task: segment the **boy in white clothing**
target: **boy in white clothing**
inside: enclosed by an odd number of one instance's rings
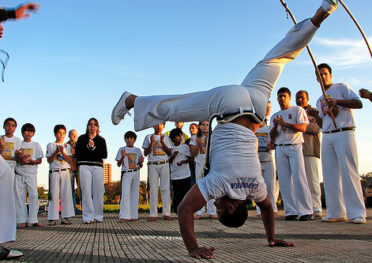
[[[5,135],[1,136],[0,141],[0,153],[9,165],[11,168],[14,175],[14,170],[16,165],[15,156],[15,151],[19,150],[21,143],[21,139],[13,135],[17,127],[17,123],[15,119],[11,118],[7,118],[4,122],[3,127],[5,131]]]
[[[173,147],[171,156],[169,160],[170,164],[171,180],[173,188],[174,195],[173,197],[172,208],[177,214],[177,208],[180,203],[184,197],[191,187],[191,174],[190,169],[188,164],[190,159],[190,149],[188,145],[183,143],[183,133],[181,129],[177,128],[170,131],[170,138],[172,141],[174,146]]]
[[[20,149],[15,153],[17,164],[15,170],[15,187],[16,209],[16,213],[18,228],[23,228],[27,226],[27,224],[37,227],[42,225],[38,221],[37,214],[38,216],[38,202],[37,179],[37,173],[38,165],[41,164],[43,156],[43,152],[40,144],[31,140],[35,133],[35,127],[31,123],[27,123],[22,126],[21,132],[24,139],[21,143]],[[27,211],[26,202],[26,186],[29,194],[29,212]]]
[[[137,221],[138,219],[139,186],[140,182],[140,169],[143,166],[144,158],[140,149],[134,146],[137,136],[133,131],[129,131],[125,133],[124,138],[126,145],[125,147],[121,147],[118,151],[115,159],[119,168],[121,165],[121,186],[122,192],[121,197],[119,219],[118,223],[123,223],[127,221]]]
[[[169,161],[169,156],[173,147],[173,146],[168,136],[161,133],[164,129],[165,123],[161,123],[153,127],[155,133],[146,136],[143,143],[144,155],[148,157],[148,172],[150,191],[150,216],[149,221],[151,222],[157,220],[157,208],[158,196],[159,178],[160,180],[160,187],[162,200],[164,220],[172,220],[170,215],[171,211],[170,198],[170,184]]]
[[[59,195],[61,198],[61,218],[62,216],[61,224],[70,225],[71,223],[69,218],[75,216],[71,192],[70,169],[70,165],[72,161],[71,145],[64,143],[64,141],[66,134],[66,127],[61,124],[54,126],[54,134],[57,141],[47,144],[46,155],[49,165],[49,195],[48,218],[48,226],[54,226],[59,218]]]

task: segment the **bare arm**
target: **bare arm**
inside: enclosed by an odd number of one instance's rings
[[[181,203],[178,207],[178,220],[182,238],[190,256],[198,258],[205,258],[209,259],[213,258],[214,254],[213,252],[215,249],[214,247],[208,248],[198,246],[194,230],[194,213],[203,207],[206,203],[206,202],[199,189],[197,184],[195,184],[186,195]]]
[[[363,107],[362,102],[358,99],[350,99],[344,100],[328,98],[327,103],[329,108],[333,108],[336,105],[348,108],[355,109],[359,109]]]
[[[361,89],[360,88],[359,93],[362,98],[369,99],[372,103],[372,94],[369,90],[365,89]]]
[[[268,197],[266,197],[266,199],[261,202],[257,203],[257,204],[261,210],[261,215],[264,226],[269,246],[295,246],[295,244],[291,242],[288,242],[283,240],[279,240],[275,239],[275,224],[274,213],[270,202]]]

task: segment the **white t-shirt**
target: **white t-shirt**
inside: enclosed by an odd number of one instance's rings
[[[258,153],[260,162],[271,162],[272,160],[272,150],[269,150],[267,147],[268,143],[270,139],[269,136],[270,128],[266,123],[263,127],[259,127],[256,132],[256,134],[258,141]]]
[[[22,141],[20,146],[21,152],[23,156],[26,156],[32,160],[36,160],[44,157],[42,149],[39,143],[34,141],[28,142]],[[28,174],[31,175],[37,174],[38,165],[22,165],[18,163],[17,164],[15,170],[17,174],[24,175]]]
[[[342,99],[342,100],[355,99],[360,100],[359,96],[355,93],[349,85],[342,83],[336,83],[331,86],[326,92],[327,98]],[[347,108],[337,105],[339,111],[335,119],[336,121],[337,128],[351,127],[355,127],[355,125],[353,113],[353,109]],[[328,115],[324,115],[324,112],[322,110],[326,104],[323,95],[317,101],[317,110],[319,111],[319,115],[323,120],[322,131],[330,131],[336,129],[332,121],[331,117]]]
[[[71,150],[71,146],[69,144],[65,143],[59,144],[61,143],[51,142],[53,143],[48,143],[46,150],[46,157],[49,157],[53,155],[57,148],[57,144],[58,145],[63,147],[63,152],[67,155],[72,156]],[[49,163],[49,168],[52,170],[57,169],[61,169],[70,168],[70,164],[64,160],[62,153],[58,153],[53,162]]]
[[[276,113],[271,117],[270,122],[273,130],[274,126],[273,119],[278,116],[282,116],[283,120],[288,123],[297,124],[309,123],[308,118],[306,112],[302,107],[296,106],[292,106],[287,109],[283,110]],[[275,144],[302,144],[304,141],[303,137],[303,133],[286,127],[277,126],[278,135],[275,141]]]
[[[174,146],[172,150],[172,154],[177,151],[178,153],[170,165],[171,177],[172,180],[178,180],[187,178],[191,176],[189,165],[188,163],[183,163],[180,167],[177,163],[183,160],[187,160],[190,155],[190,150],[188,145],[184,144],[181,143],[180,145],[176,146]]]
[[[251,199],[257,202],[263,201],[267,196],[266,186],[263,178],[261,174],[261,167],[257,153],[257,139],[254,133],[249,129],[234,123],[229,123],[225,124],[218,124],[212,134],[211,139],[211,166],[209,174],[197,182],[199,188],[203,196],[206,201],[216,198],[220,198],[226,195],[233,199],[240,200]]]
[[[196,164],[200,166],[202,165],[206,155],[207,145],[207,137],[205,136],[201,136],[203,137],[199,137],[203,140],[203,142],[200,146],[198,154],[195,156],[194,160]],[[198,146],[199,145],[197,139],[198,138],[197,135],[193,135],[191,138],[190,143],[190,145],[194,146]]]
[[[133,169],[140,168],[138,164],[139,160],[139,158],[143,156],[141,151],[139,148],[135,147],[129,148],[131,147],[123,146],[125,147],[121,147],[118,151],[115,159],[116,161],[120,161],[122,157],[122,153],[121,152],[124,148],[126,155],[124,158],[124,160],[121,167],[121,171],[125,171]]]
[[[0,137],[4,137],[4,141],[5,143],[3,151],[1,155],[3,156],[3,157],[11,167],[13,169],[14,169],[16,165],[16,161],[14,160],[13,159],[15,155],[14,152],[18,150],[19,150],[21,143],[21,139],[15,136],[13,136],[10,138],[9,139],[6,135]]]
[[[161,139],[161,135],[156,135],[154,134],[154,145],[149,155],[148,156],[148,161],[151,162],[162,161],[166,161],[169,159],[167,154],[163,149],[160,139]],[[148,148],[151,143],[151,137],[153,134],[150,134],[145,137],[142,148],[144,149]],[[172,149],[173,145],[170,139],[167,135],[164,135],[164,142],[166,146],[170,149]]]

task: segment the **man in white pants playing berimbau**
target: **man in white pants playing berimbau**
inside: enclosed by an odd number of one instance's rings
[[[257,140],[255,132],[265,117],[267,103],[276,82],[285,64],[295,58],[310,41],[324,19],[337,8],[337,1],[323,0],[322,5],[311,19],[307,19],[293,27],[282,41],[277,44],[251,71],[240,85],[225,86],[206,91],[182,95],[164,96],[152,96],[138,97],[127,92],[123,94],[112,112],[112,123],[118,124],[128,111],[134,107],[134,126],[137,131],[145,129],[165,121],[202,121],[208,119],[216,113],[221,117],[211,137],[210,162],[210,169],[209,174],[194,185],[184,198],[178,208],[179,222],[182,237],[190,256],[200,258],[213,258],[215,247],[199,247],[194,233],[193,214],[206,204],[209,199],[216,198],[215,203],[219,220],[225,225],[235,227],[241,226],[247,218],[246,199],[253,199],[260,208],[269,246],[293,246],[293,243],[275,239],[274,230],[274,213],[266,191],[266,187],[261,172],[256,147]]]

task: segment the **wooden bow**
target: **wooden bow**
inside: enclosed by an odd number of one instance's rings
[[[307,44],[306,48],[313,64],[318,79],[321,87],[322,93],[326,102],[328,101],[328,98],[327,98],[323,80],[322,79],[318,68],[311,50],[309,46]],[[289,14],[295,25],[296,23],[297,25],[297,21],[291,11],[288,7],[284,0],[280,0],[280,1],[286,10],[287,14]],[[331,110],[328,114],[331,118],[334,126],[337,130],[337,126],[336,121],[334,115],[332,111]]]

